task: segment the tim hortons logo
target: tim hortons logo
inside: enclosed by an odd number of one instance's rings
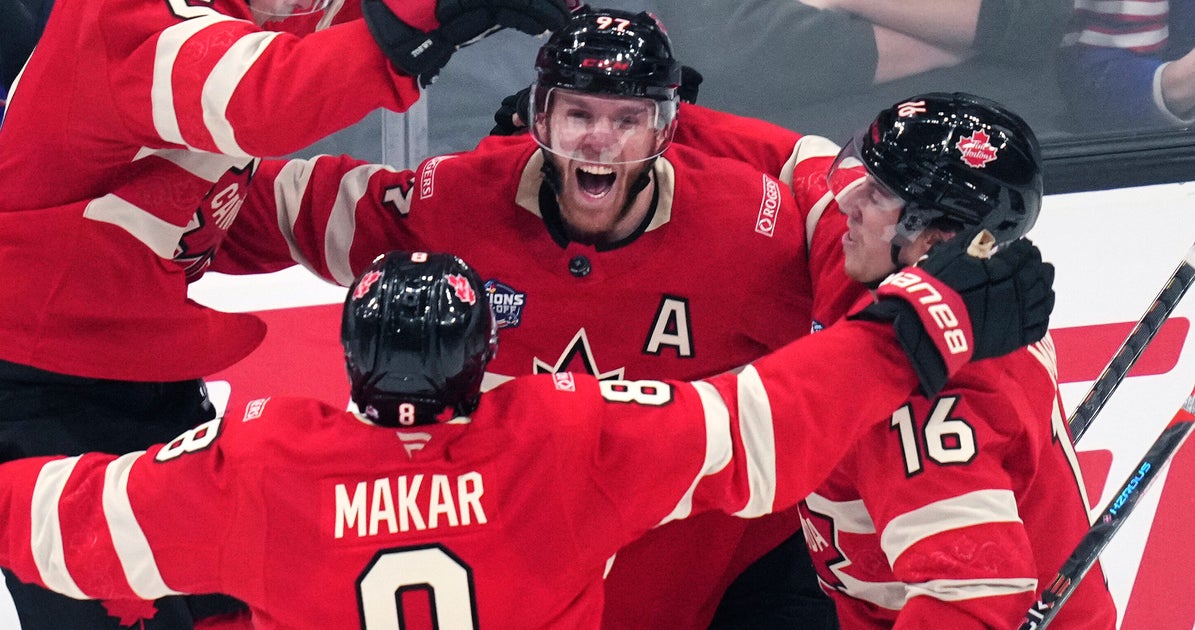
[[[919,304],[926,305],[923,311],[928,314],[942,334],[946,349],[952,354],[960,354],[969,351],[969,345],[965,334],[959,327],[959,320],[949,305],[945,303],[939,291],[931,284],[916,274],[905,271],[901,271],[888,277],[881,285],[900,289],[912,299],[908,300],[913,303],[915,294],[922,293],[914,299]]]
[[[997,157],[997,149],[990,142],[990,136],[981,130],[976,130],[972,136],[961,138],[955,147],[960,151],[963,161],[968,165],[975,168],[984,168],[988,162],[994,161]]]

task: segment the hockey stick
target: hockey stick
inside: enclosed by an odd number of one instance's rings
[[[1156,476],[1172,458],[1195,427],[1195,391],[1193,391],[1168,425],[1161,433],[1139,462],[1131,476],[1122,485],[1087,533],[1083,536],[1054,579],[1026,614],[1019,630],[1042,630],[1046,628],[1133,510]]]
[[[1073,441],[1077,443],[1097,415],[1137,361],[1195,280],[1195,245],[1191,246],[1183,259],[1173,272],[1167,282],[1137,323],[1093,385],[1084,399],[1075,409],[1068,421]]]

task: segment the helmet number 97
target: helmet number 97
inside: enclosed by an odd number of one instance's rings
[[[622,33],[631,23],[629,20],[621,18],[615,18],[605,15],[601,15],[596,18],[596,23],[599,30],[614,30]]]

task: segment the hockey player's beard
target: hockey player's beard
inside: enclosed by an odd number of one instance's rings
[[[645,161],[643,167],[636,173],[626,192],[625,198],[615,214],[606,230],[585,232],[565,219],[561,201],[567,198],[562,174],[550,154],[545,151],[542,169],[545,182],[551,189],[557,205],[556,212],[560,222],[560,227],[569,241],[598,246],[620,244],[639,232],[646,221],[639,221],[640,228],[635,230],[629,235],[616,236],[610,233],[615,227],[622,226],[625,220],[631,213],[640,195],[652,182],[651,173],[655,158]],[[650,216],[655,208],[649,207],[646,213]]]

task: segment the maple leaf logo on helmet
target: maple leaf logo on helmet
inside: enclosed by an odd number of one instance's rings
[[[963,161],[968,165],[975,168],[984,168],[986,164],[997,159],[997,149],[991,144],[989,135],[981,130],[976,130],[970,137],[961,138],[955,147],[960,151]]]
[[[382,277],[382,273],[378,271],[371,271],[363,275],[358,283],[353,293],[353,299],[360,299],[368,293],[371,287],[376,281]]]
[[[453,274],[445,276],[447,281],[453,289],[457,298],[469,304],[475,304],[477,299],[476,294],[466,278],[458,274]]]

